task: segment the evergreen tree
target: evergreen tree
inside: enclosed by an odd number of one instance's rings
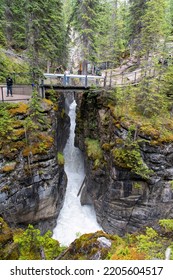
[[[63,27],[62,8],[62,2],[59,0],[43,0],[37,1],[39,0],[35,0],[31,2],[27,2],[25,7],[27,16],[27,28],[28,32],[27,41],[27,45],[28,47],[33,69],[37,68],[39,64],[43,68],[45,65],[45,57],[49,60],[53,60],[58,58],[60,62],[61,61],[63,46]]]
[[[96,60],[97,52],[97,39],[99,23],[100,1],[96,0],[85,0],[81,1],[79,0],[75,0],[74,7],[73,6],[74,12],[74,24],[73,24],[75,29],[78,33],[80,37],[81,45],[82,56],[86,61],[88,60],[93,62]]]
[[[26,49],[26,40],[25,21],[25,13],[24,9],[26,0],[12,0],[14,1],[5,0],[5,8],[6,26],[5,34],[7,35],[8,46],[18,50],[19,49]]]
[[[149,55],[149,53],[151,53],[154,51],[158,50],[158,48],[161,44],[161,40],[165,39],[166,33],[166,29],[168,29],[166,18],[166,13],[165,15],[167,0],[153,0],[151,1],[147,1],[146,4],[146,9],[144,14],[142,15],[141,20],[142,24],[141,35],[141,45],[142,49],[141,51],[141,55],[144,54],[146,55],[146,59],[148,59]]]
[[[1,23],[0,30],[0,43],[2,44],[6,40],[8,47],[11,47],[17,50],[26,49],[29,55],[31,67],[33,69],[40,67],[45,70],[47,60],[48,61],[56,61],[56,63],[62,63],[64,53],[66,48],[65,43],[65,39],[66,33],[63,15],[63,5],[61,0],[35,0],[31,1],[23,0],[15,0],[11,1],[7,0],[3,0],[0,4]]]
[[[118,0],[114,1],[113,19],[113,27],[114,33],[113,31],[114,37],[113,35],[114,42],[113,47],[114,45],[113,52],[113,60],[119,62],[124,55],[127,49],[128,43],[127,45],[128,33],[128,27],[127,23],[128,13],[128,7],[126,2],[122,1],[116,1]]]
[[[5,11],[4,4],[4,0],[1,0],[0,3],[0,45],[4,46],[6,45],[5,30],[6,23],[5,18]]]
[[[166,34],[166,28],[168,28],[166,17],[166,4],[169,2],[166,0],[151,0],[153,1],[145,0],[131,0],[130,3],[130,44],[132,48],[132,52],[135,51],[138,58],[138,62],[140,62],[140,57],[145,55],[148,60],[149,54],[157,50],[164,38]]]
[[[113,37],[114,37],[112,33],[112,7],[111,3],[103,1],[101,8],[99,17],[98,36],[97,38],[98,42],[98,61],[103,61],[103,57],[105,61],[109,61],[112,60],[112,56],[113,42]]]
[[[135,50],[138,54],[140,52],[141,48],[141,34],[142,24],[142,20],[141,18],[145,11],[146,7],[146,1],[148,0],[129,0],[130,5],[129,10],[130,10],[129,25],[129,43],[131,50],[130,49],[131,55]],[[138,55],[138,62],[139,64],[140,55]]]

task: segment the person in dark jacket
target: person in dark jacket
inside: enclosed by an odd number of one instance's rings
[[[8,97],[10,93],[11,97],[12,95],[13,97],[12,92],[13,80],[9,75],[6,79],[7,89],[7,97]]]

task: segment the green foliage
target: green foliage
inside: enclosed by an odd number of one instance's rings
[[[87,154],[90,159],[94,160],[94,166],[95,168],[99,167],[103,158],[103,152],[100,146],[99,140],[86,138],[85,140],[85,144],[87,149]]]
[[[158,91],[158,81],[154,80],[151,80],[143,79],[138,88],[136,91],[135,106],[136,111],[145,116],[149,118],[156,116],[168,114],[168,108],[169,104],[166,95],[162,94],[162,92]]]
[[[171,181],[170,182],[170,187],[173,191],[173,180]]]
[[[171,98],[173,91],[173,78],[172,80],[173,74],[173,65],[168,65],[170,66],[166,68],[164,73],[162,77],[161,86],[161,90],[164,94],[170,96]]]
[[[12,125],[13,121],[10,117],[10,115],[7,109],[6,110],[6,105],[2,103],[0,103],[0,137],[1,139],[5,137],[5,138],[10,139],[10,135],[13,130],[13,129]]]
[[[58,152],[57,156],[58,162],[60,165],[64,165],[65,161],[64,162],[64,157],[62,153]]]
[[[34,89],[32,95],[32,97],[29,103],[30,116],[33,120],[38,121],[40,120],[38,119],[42,119],[42,117],[41,110],[42,112],[41,103],[41,98],[36,89]]]
[[[79,33],[81,38],[82,44],[82,48],[83,58],[86,60],[94,61],[96,57],[97,42],[97,38],[99,22],[99,15],[100,1],[96,0],[92,0],[90,1],[86,0],[80,1],[76,0],[74,3],[74,22],[73,24],[75,28]]]
[[[146,227],[146,232],[147,233],[136,236],[137,242],[137,246],[138,250],[145,253],[146,255],[146,259],[153,259],[155,258],[164,259],[164,249],[162,249],[162,244],[158,241],[159,236],[158,234],[154,229]]]
[[[10,228],[1,217],[0,220],[0,260],[40,260],[44,258],[47,260],[53,260],[61,255],[60,259],[65,260],[76,260],[83,259],[88,260],[93,258],[98,251],[102,259],[121,260],[149,260],[158,258],[163,260],[165,257],[165,250],[169,247],[173,251],[172,230],[172,220],[162,220],[158,223],[165,229],[160,233],[152,228],[146,227],[146,230],[142,233],[128,234],[124,237],[120,237],[116,235],[111,235],[100,231],[93,233],[81,235],[80,233],[76,233],[76,239],[68,248],[60,247],[59,242],[51,238],[51,232],[49,231],[43,235],[40,234],[40,230],[36,229],[30,224],[26,230]],[[97,238],[104,237],[111,242],[111,248],[101,248]],[[171,260],[173,256],[171,252]]]
[[[164,40],[169,32],[167,19],[166,14],[167,11],[166,6],[168,2],[167,0],[158,0],[148,1],[140,0],[138,1],[134,0],[130,0],[130,38],[132,50],[135,51],[135,54],[138,58],[138,64],[140,61],[140,57],[144,55],[147,61],[149,58],[149,53],[153,54],[154,51],[158,50],[161,45],[164,49],[163,38]],[[162,43],[161,41],[162,38]]]
[[[144,13],[141,18],[142,27],[141,32],[141,38],[142,52],[145,53],[149,54],[152,50],[156,51],[158,45],[158,41],[166,35],[166,16],[165,16],[167,0],[154,0],[152,1],[146,1],[146,9]]]
[[[135,189],[141,189],[142,187],[140,183],[134,183],[133,186]]]
[[[48,90],[47,91],[48,96],[49,94],[49,98],[54,104],[57,100],[56,97],[56,93],[54,89],[53,88]]]
[[[132,136],[128,136],[124,142],[123,141],[123,146],[120,146],[113,149],[112,152],[114,159],[115,164],[123,168],[127,168],[129,169],[136,174],[140,175],[141,177],[145,179],[150,178],[148,177],[154,173],[147,167],[142,158],[138,141],[133,141],[131,137]]]
[[[13,76],[13,80],[17,83],[21,84],[23,83],[27,83],[28,85],[29,81],[28,72],[29,68],[27,63],[23,61],[12,58],[7,56],[1,48],[0,49],[0,81],[1,83],[5,83],[6,82],[6,78],[9,73]],[[14,73],[19,73],[21,74],[16,74]],[[23,74],[26,73],[28,74]]]
[[[63,55],[67,48],[65,44],[66,28],[63,17],[63,5],[61,0],[57,0],[43,1],[44,0],[36,1],[36,0],[28,2],[27,0],[15,0],[10,2],[7,0],[3,0],[3,3],[0,4],[0,15],[2,15],[0,22],[0,41],[3,45],[7,44],[9,48],[13,48],[17,51],[27,51],[27,55],[29,58],[31,68],[45,68],[47,63],[53,61],[58,60],[61,64],[63,60]]]
[[[51,238],[52,233],[49,231],[47,232],[43,235],[40,234],[40,230],[36,229],[31,225],[29,225],[27,229],[21,234],[17,235],[14,236],[14,241],[17,245],[18,243],[19,255],[19,260],[37,260],[42,259],[41,254],[41,250],[45,256],[45,259],[50,260],[54,259],[55,258],[59,255],[62,250],[60,246],[59,247],[59,242]]]
[[[157,144],[165,142],[173,142],[173,135],[172,130],[173,126],[172,119],[172,111],[171,90],[170,93],[170,97],[167,96],[168,92],[167,88],[170,86],[166,84],[166,78],[158,87],[158,83],[157,79],[150,79],[144,78],[137,87],[128,86],[123,89],[119,88],[115,90],[111,95],[114,100],[114,103],[110,100],[108,104],[115,117],[117,125],[125,127],[129,130],[132,125],[135,127],[134,131],[150,136],[153,144]],[[170,76],[170,84],[171,82],[171,74]]]
[[[161,226],[162,226],[166,232],[172,232],[173,234],[173,219],[165,219],[163,220],[159,220],[160,227]]]

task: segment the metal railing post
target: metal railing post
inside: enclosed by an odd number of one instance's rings
[[[135,79],[134,83],[136,84],[136,80],[137,74],[135,71]]]
[[[66,86],[66,74],[64,74],[63,81],[63,86]]]
[[[85,79],[85,88],[86,88],[88,84],[88,79],[86,74]]]
[[[44,91],[44,80],[42,78],[41,83],[41,91],[42,99],[45,98]]]
[[[2,102],[4,102],[4,96],[3,91],[3,87],[1,87],[1,92],[2,98]]]
[[[112,83],[112,71],[111,69],[110,76],[110,80],[109,87],[111,87]]]
[[[105,72],[104,83],[104,89],[106,87],[107,79],[107,71]]]
[[[121,83],[123,86],[124,82],[124,73],[122,73],[122,83]]]

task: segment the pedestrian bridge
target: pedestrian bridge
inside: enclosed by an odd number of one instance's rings
[[[46,88],[51,87],[55,88],[68,89],[78,89],[76,90],[85,89],[94,86],[101,87],[105,87],[106,85],[106,80],[107,76],[86,75],[62,74],[58,74],[44,73],[44,79],[41,80],[41,82],[40,86]]]
[[[49,73],[44,73],[42,78],[39,82],[39,90],[40,94],[44,99],[46,90],[50,89],[61,90],[64,92],[69,91],[74,91],[74,92],[87,90],[93,87],[102,88],[123,87],[131,85],[135,86],[139,84],[139,82],[145,77],[152,78],[160,75],[154,68],[143,68],[145,69],[140,69],[133,72],[123,72],[117,74],[110,70],[110,73],[105,72],[102,76],[92,75],[57,74]],[[13,87],[13,91],[14,95],[13,98],[6,97],[6,85],[0,85],[0,101],[20,101],[24,100],[28,101],[31,98],[33,89],[35,86],[34,84],[26,85],[15,84]]]

